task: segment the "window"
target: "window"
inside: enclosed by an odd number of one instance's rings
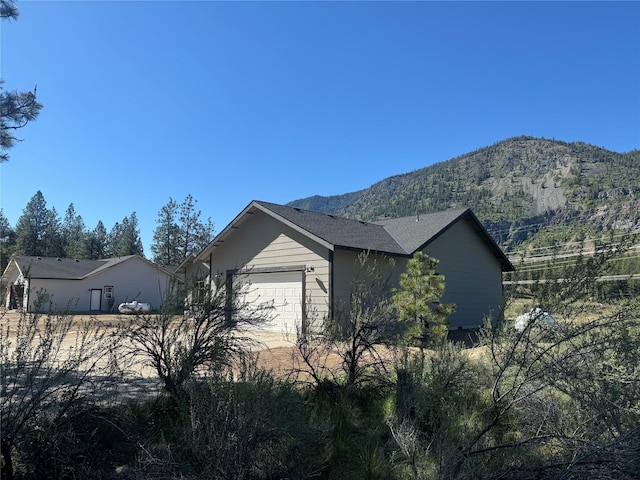
[[[113,291],[114,287],[112,286],[105,286],[104,289],[104,297],[105,299],[109,299],[113,298]]]

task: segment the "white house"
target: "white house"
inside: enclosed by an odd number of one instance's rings
[[[165,302],[173,277],[170,272],[138,255],[98,260],[23,256],[13,256],[2,276],[2,285],[7,288],[3,304],[9,309],[56,311],[117,313],[117,307],[122,302],[137,300],[151,304],[153,308],[158,308]]]

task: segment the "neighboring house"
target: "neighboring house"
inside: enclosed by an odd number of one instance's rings
[[[445,292],[443,302],[456,304],[456,312],[450,316],[451,329],[479,327],[487,315],[500,316],[503,302],[502,272],[513,271],[513,266],[470,209],[446,211],[414,217],[365,222],[254,200],[201,252],[186,261],[176,270],[187,278],[197,278],[210,286],[213,276],[224,282],[235,275],[243,275],[251,285],[249,298],[274,301],[276,318],[267,328],[278,331],[295,332],[309,314],[310,304],[315,314],[329,319],[348,304],[351,282],[356,272],[356,258],[363,250],[381,258],[392,258],[395,263],[393,279],[396,283],[414,252],[422,251],[439,260],[438,273],[445,275]]]
[[[117,313],[118,305],[123,302],[136,300],[149,303],[154,308],[160,307],[164,302],[173,277],[169,272],[138,255],[98,260],[21,256],[12,257],[2,276],[2,285],[7,288],[3,304],[6,308],[33,311],[37,309],[43,311],[60,311]]]

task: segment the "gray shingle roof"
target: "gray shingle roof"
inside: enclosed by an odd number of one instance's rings
[[[402,256],[409,256],[435,239],[461,218],[471,221],[475,230],[502,265],[503,271],[512,271],[513,267],[507,258],[470,209],[451,210],[429,214],[422,214],[418,217],[409,217],[379,220],[374,222],[367,222],[261,201],[253,201],[194,258],[205,261],[210,249],[222,244],[256,209],[265,213],[334,248],[350,249]]]
[[[78,259],[47,257],[23,256],[16,256],[12,258],[18,265],[22,273],[30,278],[79,280],[91,274],[113,265],[131,258],[131,256],[99,260]]]
[[[348,219],[341,217],[261,201],[256,203],[260,205],[313,235],[339,248],[366,250],[403,255],[408,253],[390,234],[383,225]]]
[[[384,219],[374,222],[383,226],[396,240],[403,247],[405,251],[412,253],[419,249],[439,235],[464,214],[469,210],[467,209],[457,209],[408,217]]]
[[[364,222],[306,210],[265,202],[253,201],[257,204],[315,236],[339,248],[346,248],[399,255],[411,255],[433,241],[457,221],[463,218],[471,222],[474,229],[496,258],[500,261],[503,271],[513,271],[513,266],[470,209],[455,209],[409,217],[383,219],[372,222]]]

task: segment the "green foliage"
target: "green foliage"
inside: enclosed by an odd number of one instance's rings
[[[20,139],[15,136],[15,131],[24,127],[29,123],[35,120],[38,116],[42,106],[36,99],[36,87],[31,91],[21,92],[4,90],[4,81],[0,78],[0,163],[5,162],[9,160],[8,152]]]
[[[246,366],[238,378],[222,375],[214,375],[204,384],[191,384],[187,391],[187,396],[180,399],[179,413],[181,417],[180,428],[176,431],[179,444],[176,453],[193,474],[199,478],[220,479],[271,478],[285,475],[289,477],[302,478],[317,470],[323,457],[324,442],[326,434],[321,423],[316,422],[312,412],[290,385],[278,382],[269,375]]]
[[[169,322],[146,325],[149,338],[164,339],[156,350],[170,352],[175,371],[186,371],[172,395],[139,396],[130,404],[123,398],[108,408],[90,387],[69,392],[75,400],[61,415],[60,401],[71,397],[52,392],[53,403],[42,403],[16,431],[16,412],[5,409],[7,402],[28,399],[21,392],[36,385],[72,385],[62,365],[42,363],[38,352],[51,352],[51,342],[40,343],[50,329],[68,325],[63,318],[38,332],[24,326],[16,351],[25,361],[3,364],[2,454],[10,438],[16,475],[26,478],[129,478],[236,479],[299,478],[342,479],[519,479],[638,478],[640,439],[640,300],[632,296],[605,302],[598,301],[598,278],[630,246],[625,242],[597,247],[596,254],[579,256],[568,266],[549,265],[555,276],[529,292],[535,302],[551,311],[558,321],[553,326],[532,322],[517,331],[508,320],[498,325],[488,322],[473,349],[445,341],[432,344],[433,349],[377,344],[394,325],[382,320],[395,317],[390,291],[384,288],[384,258],[360,257],[360,273],[354,280],[350,307],[344,313],[343,323],[325,332],[311,328],[299,341],[311,383],[294,382],[295,375],[279,378],[257,368],[253,355],[231,355],[237,331],[216,330],[206,362],[198,363],[189,344],[205,326],[197,317],[166,317]],[[341,361],[335,369],[325,361],[337,353]],[[229,308],[228,299],[222,294],[216,304]],[[133,329],[145,327],[144,318],[138,318]],[[200,304],[195,312],[212,312]],[[13,352],[1,343],[1,353]],[[16,375],[18,365],[27,373]],[[6,437],[12,429],[20,434]]]
[[[66,256],[77,259],[84,258],[88,258],[89,254],[87,250],[86,231],[84,222],[81,216],[76,213],[73,204],[70,204],[65,214],[61,228],[62,238],[65,254]]]
[[[60,221],[55,209],[48,209],[42,192],[38,191],[30,200],[27,204],[21,216],[18,220],[15,230],[15,236],[16,240],[15,253],[20,255],[41,256],[48,256],[57,257],[62,253],[63,249],[62,240],[60,232]]]
[[[103,224],[100,220],[95,229],[89,233],[86,229],[82,217],[76,213],[74,205],[70,204],[65,213],[64,221],[61,221],[55,208],[48,209],[43,193],[39,190],[29,201],[18,221],[14,232],[7,232],[13,244],[10,250],[12,254],[31,256],[84,258],[99,259],[111,256],[122,256],[138,254],[143,255],[143,248],[135,212],[123,218],[122,222],[116,223],[108,235]]]
[[[48,209],[43,193],[39,190],[27,204],[14,230],[0,209],[0,265],[3,270],[12,254],[31,256],[41,256],[86,259],[100,259],[138,254],[144,255],[136,211],[115,224],[108,233],[103,223],[99,220],[94,230],[87,230],[81,215],[77,214],[73,202],[69,205],[61,222],[56,208]],[[178,204],[171,199],[160,211],[152,249],[155,262],[164,265],[178,265],[190,254],[200,250],[208,244],[213,235],[213,224],[209,218],[205,221],[200,220],[201,212],[195,209],[196,200],[189,194],[182,203]]]
[[[16,131],[24,127],[29,123],[35,120],[38,116],[42,106],[36,99],[36,87],[31,91],[21,92],[4,90],[4,80],[0,78],[0,163],[5,162],[9,160],[8,152],[20,139],[16,137]],[[0,0],[0,20],[15,20],[20,16],[13,0]]]
[[[121,222],[117,222],[109,233],[108,240],[107,255],[110,257],[118,257],[132,255],[144,255],[142,242],[140,236],[140,231],[138,225],[138,220],[135,212],[132,212],[130,216],[125,216]]]
[[[637,236],[629,234],[617,235],[612,232],[590,237],[580,236],[574,237],[574,242],[548,247],[539,247],[537,255],[527,254],[526,261],[517,266],[516,272],[506,276],[506,280],[512,282],[510,295],[532,298],[533,306],[543,305],[547,309],[556,308],[556,304],[563,308],[573,299],[580,300],[584,305],[596,299],[607,300],[630,298],[638,292],[638,282],[633,276],[639,271],[640,263],[638,256]]]
[[[154,232],[153,241],[151,248],[154,262],[163,265],[179,265],[192,253],[200,251],[211,241],[213,232],[213,225],[210,218],[205,222],[200,221],[201,212],[195,210],[195,200],[189,194],[180,205],[171,198],[168,203],[161,209],[158,215],[157,226]]]
[[[440,303],[445,287],[445,278],[436,271],[439,261],[418,250],[407,263],[406,272],[401,273],[399,282],[401,287],[393,291],[393,302],[398,312],[399,318],[410,324],[408,335],[414,338],[423,338],[427,332],[435,339],[445,339],[448,328],[448,316],[454,311],[454,305],[446,305]]]
[[[9,223],[2,209],[0,207],[0,271],[4,272],[8,264],[10,257],[14,250],[15,244],[15,232]]]

